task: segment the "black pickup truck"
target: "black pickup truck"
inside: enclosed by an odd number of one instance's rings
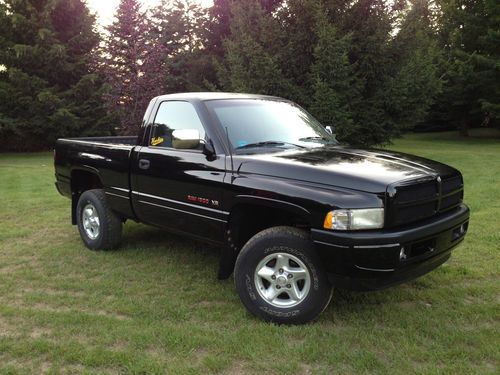
[[[416,278],[439,266],[449,258],[453,248],[462,241],[468,228],[469,210],[463,203],[463,178],[456,169],[434,161],[404,154],[378,150],[364,150],[339,145],[334,136],[309,114],[294,103],[277,97],[219,93],[187,93],[156,97],[150,102],[137,137],[114,137],[58,139],[55,151],[56,187],[61,194],[71,199],[71,217],[87,247],[95,250],[115,248],[120,242],[123,222],[128,219],[153,225],[217,245],[222,249],[218,277],[227,278],[234,272],[236,290],[247,309],[259,317],[279,323],[304,323],[317,317],[330,302],[333,287],[361,290],[376,290]]]

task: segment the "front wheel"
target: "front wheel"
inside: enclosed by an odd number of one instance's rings
[[[118,216],[112,211],[106,199],[104,191],[100,189],[94,189],[83,192],[78,200],[77,209],[77,225],[82,239],[88,249],[95,250],[105,250],[117,247],[121,239],[122,229],[122,222]]]
[[[273,227],[260,232],[250,239],[243,248],[238,256],[235,267],[235,282],[236,288],[242,302],[249,311],[257,316],[269,321],[287,324],[299,324],[308,322],[316,318],[327,307],[332,295],[332,290],[315,249],[306,232],[292,227]]]

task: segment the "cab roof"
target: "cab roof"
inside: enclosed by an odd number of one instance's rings
[[[157,99],[164,100],[173,100],[177,99],[188,100],[196,100],[205,101],[212,100],[235,99],[281,99],[281,98],[273,96],[253,94],[239,93],[213,92],[188,92],[186,93],[179,93],[163,95],[157,97]]]

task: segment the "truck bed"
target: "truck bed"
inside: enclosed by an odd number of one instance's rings
[[[59,139],[56,143],[55,152],[55,159],[56,185],[61,194],[71,198],[72,194],[71,183],[80,185],[88,189],[98,187],[104,189],[115,210],[125,217],[134,217],[130,202],[130,187],[129,172],[132,153],[137,144],[137,136],[118,136],[114,137],[88,137]]]

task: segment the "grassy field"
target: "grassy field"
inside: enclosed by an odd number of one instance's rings
[[[236,295],[232,279],[222,282],[215,280],[219,250],[128,221],[124,230],[124,242],[119,252],[91,252],[84,247],[69,219],[70,201],[58,195],[55,189],[51,154],[0,155],[0,374],[81,373],[143,373],[202,374],[211,373],[244,374],[262,373],[271,374],[390,374],[498,374],[500,350],[499,328],[500,202],[500,142],[492,140],[462,140],[449,134],[420,134],[400,139],[390,148],[439,160],[457,167],[464,173],[466,188],[465,199],[473,211],[469,234],[448,263],[418,280],[388,290],[371,293],[358,293],[335,290],[333,301],[317,322],[303,326],[279,326],[262,322],[247,313]]]

